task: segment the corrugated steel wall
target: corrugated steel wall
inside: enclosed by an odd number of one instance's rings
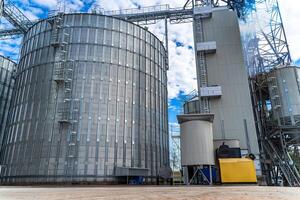
[[[23,44],[16,82],[15,96],[11,110],[12,114],[4,144],[4,150],[1,155],[2,163],[5,167],[2,171],[2,182],[43,182],[78,181],[114,181],[114,167],[130,167],[149,168],[149,177],[156,176],[160,167],[169,165],[168,144],[166,52],[162,44],[153,34],[134,24],[114,18],[93,14],[66,14],[54,25],[56,19],[40,21],[32,27],[25,36]],[[69,66],[72,75],[64,82],[55,81],[56,66]],[[60,105],[70,103],[67,110],[69,118],[62,123]],[[62,43],[55,46],[54,41],[56,32],[61,39],[65,35],[69,35],[67,40],[57,39]],[[70,94],[69,100],[65,94]]]
[[[15,63],[7,58],[0,56],[0,149],[1,147],[3,138],[6,124],[8,115],[9,108],[11,100],[14,83],[14,79],[13,74],[16,69],[16,63]]]

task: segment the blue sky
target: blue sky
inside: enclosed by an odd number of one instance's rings
[[[175,25],[169,25],[169,41],[170,69],[168,73],[169,108],[170,123],[176,122],[176,116],[180,111],[180,107],[182,104],[182,97],[191,91],[196,88],[196,83],[195,64],[193,47],[192,26],[188,23]],[[172,7],[182,7],[187,0],[84,0],[65,0],[65,6],[66,10],[72,10],[84,12],[89,10],[93,6],[98,6],[107,10],[115,10],[127,8],[135,8],[139,6],[149,6],[163,4],[168,4]],[[300,66],[300,12],[296,9],[300,7],[300,1],[290,0],[278,0],[280,5],[284,23],[293,60]],[[58,4],[57,0],[13,0],[14,4],[19,6],[30,19],[46,18],[48,11],[56,8]],[[8,39],[0,42],[0,54],[11,57],[12,59],[17,60],[19,51],[19,45],[21,42],[21,38]],[[149,26],[149,30],[155,34],[163,41],[165,40],[164,35],[164,22],[160,22],[156,24]],[[4,18],[2,17],[0,25],[0,29],[12,27]]]

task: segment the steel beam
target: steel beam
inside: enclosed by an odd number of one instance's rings
[[[17,29],[7,29],[3,30],[0,30],[0,40],[6,39],[9,38],[13,38],[15,36],[19,36],[23,34],[23,32],[21,30]]]
[[[191,22],[186,20],[188,20],[193,18],[193,9],[191,8],[185,8],[187,9],[179,8],[169,8],[169,5],[157,5],[159,6],[143,7],[145,8],[135,9],[118,10],[112,11],[106,11],[102,12],[102,14],[119,18],[129,21],[134,22],[138,22],[136,23],[142,22],[145,24],[150,24],[155,23],[159,20],[163,20],[164,19],[169,18],[171,23],[176,23]]]
[[[26,17],[24,13],[11,2],[5,2],[3,10],[3,16],[14,26],[25,34],[28,29],[33,23]]]

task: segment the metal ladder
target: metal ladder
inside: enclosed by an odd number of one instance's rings
[[[63,27],[63,13],[59,13],[58,15],[53,17],[49,19],[50,24],[52,25],[52,29],[50,42],[51,46],[53,46],[55,50],[54,66],[53,71],[53,80],[57,83],[58,89],[64,90],[63,102],[60,102],[58,106],[58,116],[59,114],[58,121],[61,123],[70,123],[71,108],[72,100],[72,87],[74,62],[72,60],[68,60],[68,45],[70,41],[70,35],[69,30]]]
[[[277,78],[274,76],[270,76],[272,77],[268,77],[268,81],[271,86],[270,95],[271,95],[272,103],[275,105],[272,105],[274,110],[276,111],[276,113],[278,120],[279,124],[281,125],[280,115],[281,117],[282,115],[282,105],[279,90],[277,83]]]
[[[65,174],[72,178],[72,177],[75,173],[74,171],[76,170],[78,153],[78,144],[79,140],[77,132],[78,130],[79,121],[80,109],[80,100],[78,99],[74,99],[72,100],[71,119],[72,123],[69,125],[68,134],[68,139],[67,154],[66,159],[67,159],[66,163]]]
[[[278,115],[278,119],[279,125],[295,125],[295,119],[293,114],[291,110],[290,112],[290,116],[288,117],[284,117],[284,112],[282,108],[282,100],[279,92],[280,88],[279,90],[277,79],[276,76],[272,76],[268,78],[269,85],[270,83],[271,85],[271,95],[276,113]],[[288,104],[290,104],[288,94],[285,94],[284,94]],[[287,92],[287,90],[285,91],[287,88],[284,82],[283,84],[285,93]]]
[[[77,153],[76,150],[75,146],[76,148],[77,143],[79,140],[77,137],[78,124],[80,115],[80,100],[78,99],[73,99],[72,104],[72,109],[71,107],[72,112],[71,113],[71,117],[72,123],[70,127],[69,138],[68,137],[69,143],[69,148],[68,157],[71,158],[75,158]]]
[[[208,87],[207,74],[207,68],[206,64],[205,53],[203,52],[197,52],[198,74],[199,79],[198,79],[200,87]],[[194,20],[195,26],[195,38],[197,42],[203,42],[204,40],[203,26],[201,17],[198,18]],[[201,98],[200,111],[202,113],[209,113],[210,111],[209,105],[209,101],[208,97],[201,97],[201,95],[200,88],[199,89],[198,94],[199,92],[199,98]]]

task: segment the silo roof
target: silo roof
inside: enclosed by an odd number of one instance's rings
[[[203,114],[187,114],[177,115],[177,119],[179,124],[181,124],[188,121],[200,120],[204,121],[213,122],[214,117],[214,113],[207,113]]]

